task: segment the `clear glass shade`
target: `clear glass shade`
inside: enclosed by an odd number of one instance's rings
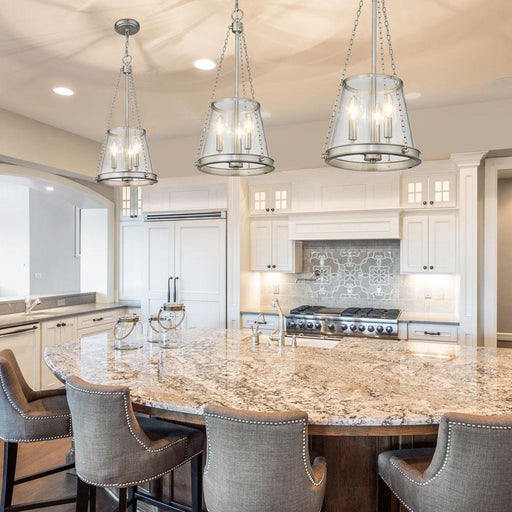
[[[200,171],[211,174],[227,176],[254,175],[269,173],[274,170],[274,160],[269,155],[261,115],[259,102],[245,98],[224,98],[213,102],[211,106],[197,166]]]
[[[329,165],[357,171],[383,171],[404,169],[414,167],[420,163],[420,152],[415,148],[407,112],[402,82],[398,77],[382,74],[362,74],[343,79],[338,106],[335,116],[329,147],[324,156],[325,160]]]
[[[153,184],[157,182],[157,176],[153,172],[147,143],[145,130],[137,127],[120,126],[108,129],[97,179],[98,183],[104,181],[111,185],[126,186],[137,186]]]

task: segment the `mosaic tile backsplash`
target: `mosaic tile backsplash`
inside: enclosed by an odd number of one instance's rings
[[[269,305],[277,286],[281,304],[289,308],[304,304],[345,307],[356,306],[394,308],[420,312],[455,312],[456,302],[456,276],[414,275],[400,275],[400,242],[396,240],[361,240],[357,241],[316,241],[304,242],[304,271],[300,274],[262,274],[260,296],[262,305]],[[316,281],[302,280],[310,279],[317,273]]]

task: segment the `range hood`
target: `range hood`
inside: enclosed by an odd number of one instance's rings
[[[289,239],[298,241],[315,240],[342,240],[401,239],[400,222],[400,209],[392,210],[326,213],[289,214]]]

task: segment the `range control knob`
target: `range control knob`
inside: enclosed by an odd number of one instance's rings
[[[321,325],[320,322],[316,322],[315,324],[315,328],[317,329],[321,329]]]
[[[363,324],[362,324],[360,325],[359,326],[359,331],[363,332],[366,328],[367,327]]]
[[[370,332],[374,332],[375,328],[373,325],[369,325],[368,327],[368,331]]]
[[[327,328],[331,331],[333,331],[335,329],[335,325],[333,323],[329,323],[327,326]],[[345,327],[346,329],[346,326],[344,323]]]
[[[295,328],[297,324],[295,324],[297,323],[293,321],[289,321],[287,325],[290,328]]]
[[[379,325],[376,328],[376,329],[378,333],[382,333],[384,329],[383,326]]]
[[[304,322],[300,322],[299,324],[299,328],[302,329],[306,326],[305,325]]]
[[[392,334],[393,330],[392,326],[387,326],[386,329],[386,333],[388,334]]]
[[[311,329],[311,327],[312,329],[314,325],[313,322],[309,321],[307,323],[307,327]]]
[[[350,328],[354,333],[357,329],[357,326],[355,324],[351,324],[350,327]]]
[[[344,324],[341,324],[341,328],[344,332],[345,331],[348,329],[348,325],[346,323],[342,323]]]

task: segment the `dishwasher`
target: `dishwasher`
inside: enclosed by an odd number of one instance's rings
[[[16,358],[27,383],[35,390],[39,389],[40,371],[40,332],[38,323],[34,323],[13,327],[0,328],[0,350],[8,349],[12,350]]]

